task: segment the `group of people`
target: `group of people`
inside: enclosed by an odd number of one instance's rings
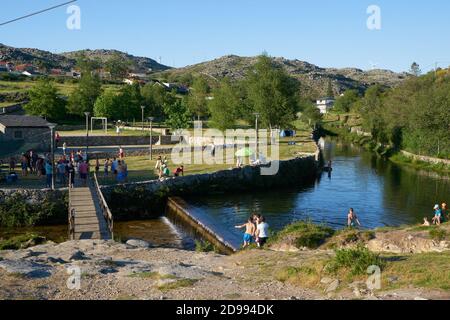
[[[445,222],[450,221],[450,213],[448,209],[448,207],[446,203],[442,203],[442,205],[436,204],[433,209],[434,210],[434,214],[430,224],[430,222],[427,217],[424,218],[424,222],[423,225],[426,226],[430,226],[431,224],[436,225],[440,225]]]
[[[89,160],[85,159],[80,156],[75,155],[68,158],[64,155],[57,161],[55,168],[56,172],[57,183],[61,185],[69,185],[70,188],[74,187],[75,181],[76,176],[78,176],[84,187],[87,185],[87,180],[90,169]],[[52,179],[52,175],[47,175],[47,186],[51,188]],[[49,169],[51,168],[51,162],[48,163]]]
[[[128,166],[126,162],[123,157],[119,155],[119,159],[115,157],[111,160],[109,158],[105,160],[103,166],[104,176],[105,178],[109,177],[110,170],[117,182],[121,183],[129,181],[128,180]],[[95,169],[97,173],[99,172],[100,168],[100,166],[98,158],[96,160],[96,165]],[[119,154],[120,155],[120,151]]]
[[[245,232],[243,242],[243,248],[250,246],[254,242],[260,248],[264,246],[267,242],[269,238],[269,225],[266,221],[265,217],[258,214],[254,214],[250,217],[249,217],[246,223],[242,225],[235,226],[236,229],[244,229],[245,227]]]
[[[157,159],[155,166],[155,170],[158,175],[159,179],[162,180],[171,176],[171,172],[169,168],[169,164],[168,160],[166,156],[162,157],[160,154]],[[178,167],[173,171],[173,176],[175,177],[184,176],[184,166],[182,165]]]

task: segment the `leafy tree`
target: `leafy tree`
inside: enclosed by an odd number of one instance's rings
[[[309,104],[305,104],[302,111],[300,119],[304,122],[308,124],[312,129],[314,129],[319,125],[321,124],[323,117],[318,108],[314,105],[310,103]]]
[[[65,114],[65,101],[58,95],[58,91],[56,87],[48,80],[39,80],[35,86],[30,90],[29,95],[30,99],[29,103],[25,105],[25,109],[29,114],[33,115],[42,116],[48,119],[55,120],[61,119]]]
[[[331,98],[334,97],[334,93],[332,85],[332,83],[331,78],[329,81],[328,79],[327,94],[326,92],[327,97]]]
[[[298,85],[297,81],[289,76],[286,71],[278,65],[274,63],[272,59],[266,55],[261,55],[256,63],[249,72],[246,79],[247,95],[247,104],[251,112],[255,112],[259,113],[262,124],[270,128],[277,127],[290,126],[291,122],[295,119],[298,108]]]
[[[213,95],[214,99],[209,102],[209,109],[212,117],[211,119],[214,126],[222,131],[234,127],[241,114],[242,104],[243,106],[242,97],[242,93],[239,86],[231,83],[230,79],[224,78],[218,87],[213,90]]]
[[[130,62],[123,57],[118,53],[115,53],[106,63],[105,69],[109,72],[110,72],[112,78],[116,80],[120,80],[124,78],[128,75],[128,73],[130,66]]]
[[[193,84],[190,91],[187,102],[189,111],[194,114],[199,118],[208,115],[208,103],[207,99],[210,89],[208,83],[204,77],[199,76],[194,79]]]
[[[76,60],[76,64],[77,68],[81,71],[82,75],[84,73],[92,73],[92,72],[101,68],[101,61],[98,59],[91,59],[83,52],[77,54],[75,58]]]
[[[357,90],[347,90],[344,94],[344,95],[337,98],[335,103],[334,108],[336,111],[345,112],[349,112],[352,107],[359,99],[359,94]]]
[[[420,68],[419,64],[418,64],[415,62],[413,62],[413,64],[411,66],[409,73],[417,77],[419,77],[420,76],[422,72]]]
[[[147,116],[150,116],[158,118],[162,118],[164,115],[164,105],[174,103],[174,95],[166,91],[161,85],[149,83],[145,85],[145,86],[141,88],[141,93],[143,101],[143,105],[147,108],[145,110]]]
[[[94,115],[97,117],[106,117],[113,120],[117,120],[121,118],[120,99],[117,93],[111,90],[106,90],[108,91],[103,92],[101,96],[98,97],[94,105]]]
[[[164,110],[167,118],[166,123],[171,129],[175,131],[181,129],[185,129],[189,127],[189,123],[191,115],[190,111],[187,107],[184,99],[176,99],[173,104],[166,103],[164,106]]]
[[[79,116],[83,116],[84,112],[93,112],[93,108],[97,98],[101,95],[102,91],[102,86],[99,76],[90,72],[84,72],[82,75],[77,88],[75,90],[69,97],[68,109],[68,113]]]
[[[128,85],[123,87],[120,92],[119,98],[119,102],[121,110],[121,114],[122,120],[130,121],[132,119],[141,119],[142,114],[141,108],[143,101],[140,91],[140,87],[137,83],[132,85]]]

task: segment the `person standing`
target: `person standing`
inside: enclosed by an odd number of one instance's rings
[[[75,168],[73,162],[70,162],[67,168],[68,176],[69,174],[69,188],[73,188],[75,183],[75,173],[76,175]]]
[[[347,223],[348,227],[354,228],[355,227],[360,226],[361,228],[361,224],[353,208],[350,208],[347,219]]]
[[[446,203],[442,203],[441,210],[442,211],[442,215],[446,221],[450,221],[450,212],[448,210],[447,205]]]
[[[109,169],[110,163],[109,159],[106,159],[104,163],[104,177],[108,177],[109,173]]]
[[[250,217],[245,224],[241,225],[235,226],[236,229],[241,229],[245,228],[246,229],[243,240],[243,249],[247,247],[252,243],[254,235],[256,230],[255,226],[251,217]]]
[[[442,217],[442,211],[437,203],[434,207],[434,216],[432,220],[433,224],[438,225],[438,227],[441,223]]]
[[[63,150],[63,154],[66,155],[67,145],[65,141],[63,144],[63,148],[62,146]]]
[[[82,181],[84,186],[88,185],[87,184],[88,169],[89,167],[87,162],[85,161],[84,161],[79,164],[79,169],[80,177]]]
[[[100,166],[98,156],[96,156],[96,162],[95,169],[95,173],[98,175],[100,168]]]
[[[266,224],[265,218],[264,216],[260,216],[257,220],[258,222],[255,235],[256,237],[256,242],[259,248],[261,248],[267,243],[269,236],[269,226],[267,222]]]
[[[48,188],[52,188],[53,169],[53,167],[50,161],[46,161],[45,165],[46,179],[46,184]]]
[[[9,163],[9,169],[10,173],[15,172],[16,163],[14,158],[12,157],[11,156]]]
[[[120,146],[119,149],[119,157],[122,161],[123,160],[125,156],[123,148]]]

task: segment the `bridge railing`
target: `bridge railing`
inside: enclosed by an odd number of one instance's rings
[[[113,231],[114,225],[113,215],[112,214],[105,199],[101,190],[100,187],[96,173],[93,174],[94,178],[94,181],[95,191],[99,200],[103,215],[108,225],[109,230],[111,235],[111,238],[114,239]]]
[[[75,209],[72,209],[71,200],[71,192],[72,188],[71,183],[71,176],[72,174],[70,172],[69,177],[68,187],[69,193],[68,217],[69,231],[69,238],[70,240],[74,240],[75,232]]]

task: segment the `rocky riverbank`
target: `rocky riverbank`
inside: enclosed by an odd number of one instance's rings
[[[315,250],[305,248],[290,250],[281,247],[279,241],[283,242],[287,238],[280,237],[265,250],[251,249],[230,256],[156,247],[143,241],[131,240],[125,244],[108,241],[73,241],[60,244],[49,243],[21,250],[0,251],[0,299],[78,299],[82,300],[101,299],[225,299],[249,300],[254,299],[450,299],[450,280],[448,268],[450,261],[448,238],[439,241],[440,245],[432,247],[425,245],[416,250],[411,250],[412,237],[424,237],[428,230],[414,228],[379,231],[370,236],[350,236],[348,232],[337,234]],[[370,249],[382,251],[383,266],[381,276],[381,287],[376,289],[369,288],[366,283],[368,275],[354,275],[350,271],[328,272],[329,265],[335,263],[340,250],[356,246],[358,242],[367,245]],[[375,247],[367,244],[376,239],[381,242]],[[356,255],[353,263],[358,264],[362,257]],[[443,226],[447,233],[450,226]]]

